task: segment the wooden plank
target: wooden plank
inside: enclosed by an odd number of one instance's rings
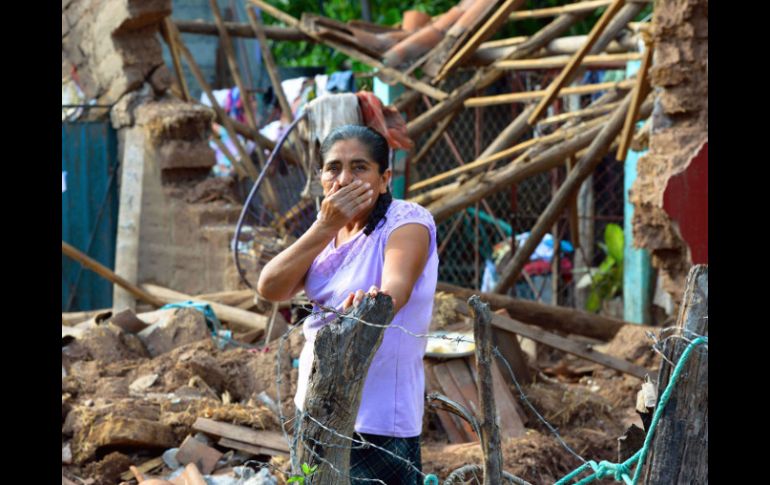
[[[193,429],[209,434],[242,442],[253,445],[272,449],[289,453],[289,446],[286,442],[282,433],[276,431],[258,430],[250,428],[217,421],[208,418],[198,417],[193,425]]]
[[[478,420],[480,411],[478,397],[478,390],[476,382],[471,373],[469,365],[468,359],[464,358],[449,359],[445,364],[448,372],[466,402],[462,403]]]
[[[618,371],[643,379],[651,372],[647,369],[629,362],[594,350],[589,346],[545,331],[537,327],[531,326],[515,320],[498,315],[492,315],[492,324],[496,327],[530,339],[548,346]],[[470,316],[470,312],[464,302],[458,298],[457,311],[463,315]]]
[[[532,382],[532,373],[529,367],[526,356],[522,350],[517,337],[507,332],[501,330],[493,327],[492,331],[494,344],[498,349],[501,355],[508,363],[511,367],[518,382],[523,385],[528,384]],[[507,372],[505,381],[511,385],[515,385]],[[504,308],[502,309],[502,316],[509,316]]]
[[[500,363],[496,360],[492,367],[493,389],[498,412],[500,416],[501,430],[503,437],[520,437],[526,435],[526,429],[524,422],[523,415],[511,392],[503,373],[500,368]],[[508,373],[506,368],[506,374]]]
[[[136,467],[140,473],[146,473],[151,471],[164,465],[164,462],[161,456],[160,456],[144,462],[140,465]],[[120,475],[121,480],[130,480],[134,478],[134,476],[130,470],[128,470]]]
[[[441,388],[441,393],[445,395],[452,400],[465,407],[469,412],[473,411],[463,396],[460,390],[455,383],[447,367],[445,362],[443,363],[437,363],[433,368],[435,378]],[[460,418],[456,418],[459,422],[462,430],[465,436],[466,441],[479,441],[479,437],[476,434],[471,424]]]
[[[220,446],[237,450],[256,455],[281,456],[289,456],[289,452],[261,446],[258,446],[228,438],[220,438],[218,442]]]
[[[620,102],[610,102],[610,103],[593,106],[583,109],[573,111],[569,111],[561,114],[546,118],[538,122],[537,126],[542,127],[550,126],[549,125],[586,117],[605,114],[611,112],[619,106]]]
[[[99,275],[129,292],[132,296],[156,306],[163,306],[163,301],[150,293],[138,287],[115,273],[98,262],[89,257],[71,245],[62,240],[62,253]]]
[[[102,314],[114,312],[112,308],[108,308],[106,309],[95,310],[76,312],[62,312],[62,326],[72,326],[77,324],[88,320]]]
[[[447,411],[440,409],[435,409],[436,413],[441,425],[446,433],[450,443],[467,443],[467,438],[459,426],[455,422],[457,418]],[[426,393],[437,392],[441,391],[440,387],[436,380],[433,367],[436,363],[426,360],[424,363],[425,367],[426,387]]]
[[[156,298],[163,304],[172,303],[190,300],[194,300],[209,304],[216,314],[219,319],[233,323],[260,330],[266,330],[268,321],[268,317],[263,315],[207,300],[197,299],[192,296],[162,287],[157,285],[146,284],[141,287]]]
[[[132,284],[137,284],[139,261],[139,229],[141,225],[141,215],[146,162],[145,153],[145,137],[143,129],[137,126],[121,130],[122,153],[120,159],[121,166],[118,223],[115,256],[114,271]],[[136,297],[122,287],[118,286],[113,289],[113,308],[136,310]]]
[[[583,58],[587,55],[611,20],[624,4],[624,0],[614,0],[613,2],[602,15],[599,20],[593,27],[584,45],[575,53],[556,79],[551,82],[545,94],[539,102],[529,118],[528,122],[531,126],[537,121],[557,96],[558,96],[564,85],[572,81],[581,63]]]

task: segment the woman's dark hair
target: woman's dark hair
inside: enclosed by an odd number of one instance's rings
[[[389,166],[389,148],[386,139],[380,134],[371,128],[360,125],[343,125],[334,129],[323,141],[320,150],[322,159],[337,141],[356,139],[367,147],[372,158],[378,165],[379,173],[383,174]],[[388,189],[384,194],[379,195],[374,208],[370,214],[363,232],[368,236],[375,230],[380,222],[386,220],[385,215],[392,201],[392,195]]]

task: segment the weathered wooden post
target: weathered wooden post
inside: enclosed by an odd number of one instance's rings
[[[474,321],[474,333],[476,362],[480,408],[480,421],[481,441],[484,458],[483,470],[484,476],[484,485],[494,485],[502,483],[502,454],[500,442],[500,431],[496,418],[496,410],[493,392],[492,368],[494,364],[492,352],[492,329],[489,305],[481,301],[478,296],[474,295],[469,298],[468,302]]]
[[[372,360],[381,343],[385,329],[394,317],[392,299],[388,296],[379,292],[375,297],[367,296],[351,313],[341,316],[319,331],[316,337],[313,363],[299,433],[298,462],[319,467],[306,482],[316,484],[349,484],[350,455],[351,441],[344,437],[352,437],[361,399],[362,389]],[[361,321],[375,324],[369,326]]]
[[[663,411],[652,441],[648,459],[645,464],[644,485],[708,484],[708,357],[702,346],[695,349],[687,362],[666,406]],[[690,270],[683,299],[678,318],[678,333],[689,340],[708,335],[708,265],[696,265]],[[663,352],[670,361],[676,363],[688,345],[686,340],[675,338],[667,341]],[[667,386],[673,367],[665,363],[661,367],[658,379],[659,397]]]

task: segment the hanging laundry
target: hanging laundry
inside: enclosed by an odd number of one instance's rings
[[[415,143],[408,137],[406,129],[406,123],[400,113],[392,106],[383,106],[382,102],[371,92],[366,91],[356,92],[358,98],[364,124],[373,129],[382,135],[387,139],[389,146],[393,149],[399,148],[407,150],[411,149]]]
[[[355,81],[353,71],[347,70],[349,71],[339,71],[332,73],[325,88],[330,92],[334,93],[341,92],[349,92],[354,93],[356,92]]]
[[[361,125],[363,120],[361,111],[359,108],[359,99],[355,94],[349,93],[343,93],[341,94],[327,94],[313,100],[306,105],[311,140],[315,140],[321,143],[332,130],[339,126],[348,124]]]

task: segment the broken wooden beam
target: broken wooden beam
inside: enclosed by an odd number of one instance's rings
[[[621,328],[629,323],[624,321],[571,308],[544,304],[533,301],[514,298],[506,295],[478,291],[464,288],[439,281],[435,290],[451,293],[460,298],[468,298],[474,294],[478,295],[496,309],[505,309],[511,318],[552,331],[585,336],[599,340],[607,341],[613,338]]]
[[[707,483],[708,476],[708,353],[703,351],[704,346],[695,348],[684,366],[668,402],[663,410],[651,441],[649,457],[644,464],[644,485],[661,483]],[[689,271],[675,331],[685,339],[669,339],[662,350],[668,361],[677,363],[689,343],[698,336],[708,337],[708,265],[695,265]],[[674,368],[663,361],[658,376],[658,397],[662,395],[669,383]]]
[[[78,262],[83,266],[124,289],[136,298],[156,306],[162,306],[164,303],[159,298],[129,282],[103,265],[80,251],[71,245],[62,240],[62,253],[65,255]]]
[[[478,393],[480,405],[480,418],[479,422],[481,443],[484,457],[483,467],[484,477],[483,485],[494,485],[502,483],[502,452],[500,444],[500,430],[498,425],[492,379],[492,368],[494,361],[492,350],[492,316],[488,304],[482,302],[478,296],[474,295],[469,298],[468,303],[474,323],[474,334]]]
[[[494,314],[490,317],[492,324],[500,329],[514,333],[548,346],[618,371],[642,379],[651,374],[648,369],[618,358],[596,351],[590,346],[546,331],[538,327],[527,325],[517,320]],[[467,304],[462,300],[458,299],[456,308],[459,313],[466,316],[471,316]]]
[[[180,33],[219,36],[219,29],[215,23],[201,20],[188,20],[174,19],[173,22]],[[315,42],[314,40],[303,33],[298,29],[293,27],[265,26],[265,36],[269,39],[274,40],[297,41]],[[224,23],[225,28],[230,36],[237,37],[254,38],[255,34],[249,23],[229,22]]]
[[[302,448],[297,450],[298,462],[318,467],[313,477],[313,483],[349,483],[350,477],[340,476],[336,470],[350,470],[350,441],[346,437],[352,436],[366,376],[374,356],[380,346],[385,331],[393,317],[393,301],[387,294],[379,293],[374,297],[366,296],[352,312],[341,316],[319,330],[315,339],[314,356],[307,393],[301,414],[299,442]],[[361,320],[375,325],[362,325]]]
[[[156,285],[150,284],[143,284],[142,288],[159,301],[161,305],[169,303],[176,303],[184,301],[193,300],[209,304],[219,319],[224,321],[259,330],[266,330],[268,321],[268,317],[260,314],[221,304],[216,302],[199,299],[189,295]]]
[[[193,429],[216,437],[225,438],[259,447],[268,448],[289,454],[289,446],[282,433],[277,431],[259,430],[251,428],[218,421],[202,417],[198,417],[192,427]]]

